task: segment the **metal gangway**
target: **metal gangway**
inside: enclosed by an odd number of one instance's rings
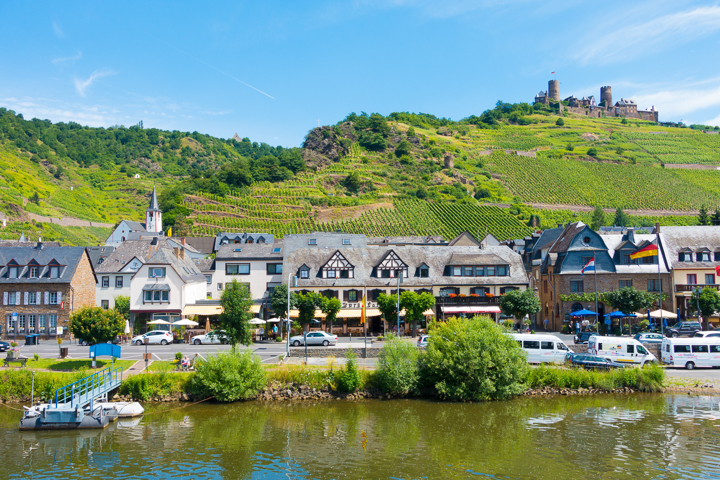
[[[119,387],[122,381],[123,373],[123,367],[115,368],[111,366],[101,370],[91,375],[56,390],[51,408],[58,409],[66,409],[73,410],[77,408],[83,409],[89,405],[90,411],[94,411],[94,403],[96,399],[101,398],[106,399],[108,393]]]

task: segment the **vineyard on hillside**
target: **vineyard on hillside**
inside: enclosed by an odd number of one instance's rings
[[[661,163],[682,164],[720,164],[720,135],[714,134],[704,134],[691,131],[686,132],[657,132],[653,133],[627,132],[623,134],[626,139],[634,143],[658,159]]]
[[[259,197],[227,197],[223,198],[209,196],[185,203],[193,212],[193,235],[213,235],[221,231],[255,231],[271,233],[279,237],[292,233],[309,233],[315,231],[340,231],[374,236],[441,235],[448,240],[466,231],[481,238],[489,233],[502,240],[522,237],[532,232],[530,228],[501,208],[481,205],[436,203],[421,200],[397,199],[393,201],[393,208],[381,208],[365,211],[358,218],[324,222],[316,222],[314,208],[289,199],[284,204],[282,199]]]

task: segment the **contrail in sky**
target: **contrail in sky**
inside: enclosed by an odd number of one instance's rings
[[[159,39],[157,40],[169,47],[174,49],[195,60],[225,75],[254,90],[274,100],[275,98],[267,93],[251,85],[216,67],[190,54]]]

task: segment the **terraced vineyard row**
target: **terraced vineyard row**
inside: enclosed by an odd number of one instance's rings
[[[627,132],[623,134],[626,139],[636,144],[658,158],[662,163],[693,164],[720,164],[720,135],[706,134],[693,131],[685,132],[666,132],[659,134],[632,132]]]
[[[703,205],[713,208],[720,204],[720,172],[712,170],[678,170],[664,169],[658,166],[622,165],[607,163],[541,158],[528,158],[496,152],[488,158],[488,166],[493,172],[502,176],[502,180],[513,193],[530,203],[543,203],[594,206],[660,210],[697,210]]]

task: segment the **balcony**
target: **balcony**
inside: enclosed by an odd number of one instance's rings
[[[499,296],[472,296],[468,295],[464,297],[457,296],[453,297],[447,296],[443,297],[441,296],[435,297],[436,301],[436,305],[445,305],[449,306],[456,305],[499,305]]]
[[[692,292],[692,288],[711,288],[717,290],[720,288],[720,284],[678,284],[674,287],[676,292]]]

